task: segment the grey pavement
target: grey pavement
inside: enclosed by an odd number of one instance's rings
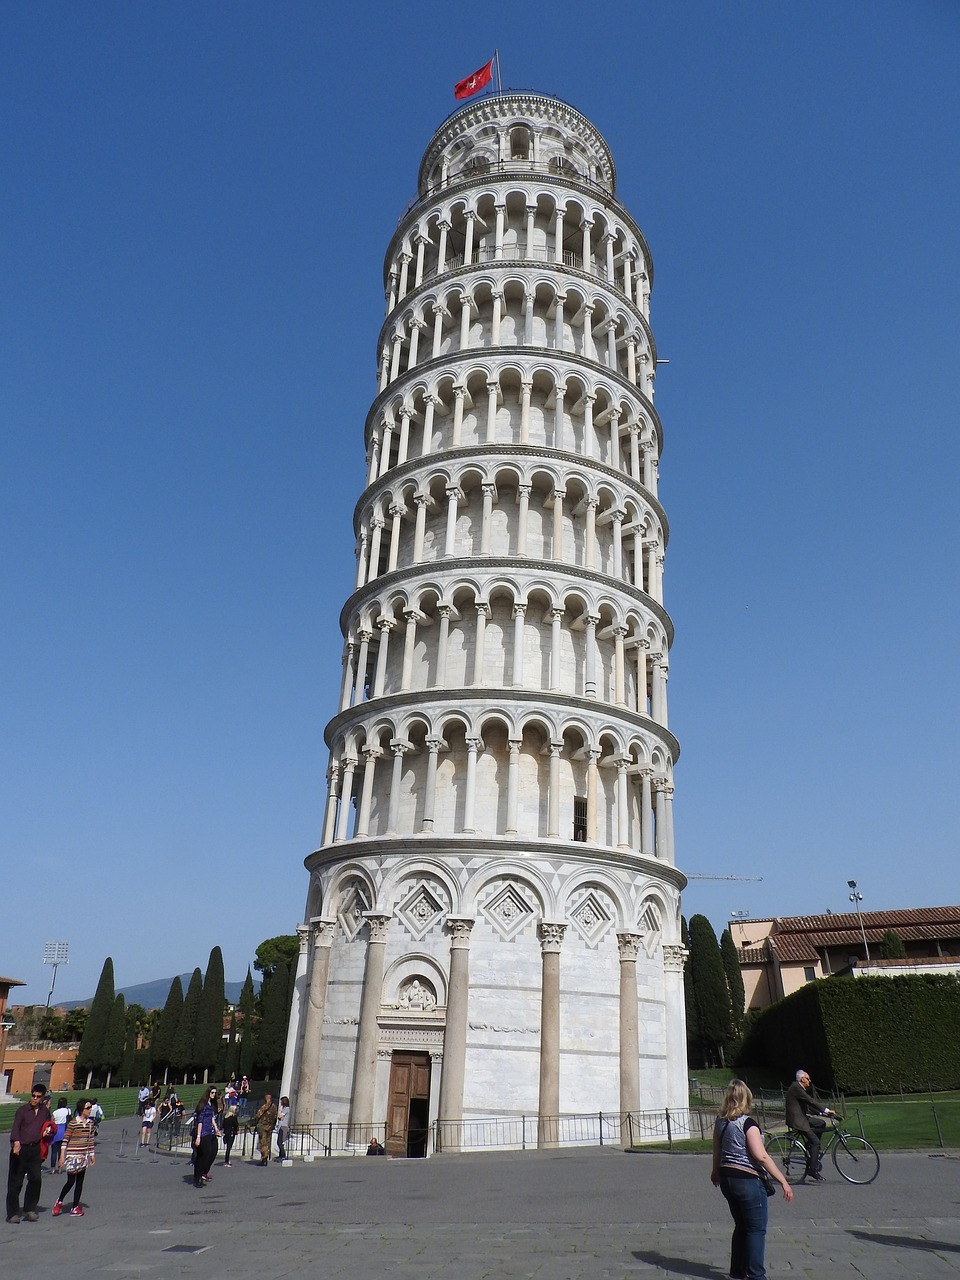
[[[97,1276],[167,1278],[357,1277],[372,1274],[420,1280],[514,1280],[621,1280],[659,1276],[725,1280],[732,1226],[725,1203],[709,1181],[708,1155],[626,1154],[614,1148],[444,1156],[416,1162],[358,1157],[263,1167],[235,1156],[230,1170],[218,1158],[211,1185],[195,1191],[186,1155],[133,1154],[128,1140],[121,1157],[119,1131],[131,1121],[103,1125],[96,1167],[86,1174],[84,1218],[49,1215],[62,1177],[45,1174],[39,1223],[0,1224],[1,1274],[39,1280]],[[960,1275],[960,1160],[954,1154],[884,1153],[879,1178],[869,1187],[850,1186],[829,1165],[827,1184],[798,1187],[793,1204],[772,1200],[766,1264],[770,1278],[927,1280]]]

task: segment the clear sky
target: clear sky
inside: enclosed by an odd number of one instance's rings
[[[307,883],[301,860],[319,844],[327,759],[322,730],[336,707],[342,656],[337,614],[354,581],[352,510],[363,482],[362,424],[375,388],[376,339],[383,316],[382,257],[432,132],[455,106],[452,87],[500,49],[504,86],[553,93],[576,105],[607,137],[618,167],[618,195],[645,231],[655,260],[652,322],[662,357],[656,396],[665,431],[661,495],[672,526],[664,589],[677,634],[671,661],[670,716],[682,746],[675,803],[678,862],[689,873],[764,877],[761,882],[691,881],[683,911],[707,913],[719,931],[735,908],[757,916],[847,909],[847,878],[858,879],[867,909],[957,903],[958,794],[958,345],[960,341],[960,12],[954,0],[541,4],[493,1],[474,6],[294,3],[71,3],[7,4],[0,19],[0,523],[0,714],[2,761],[0,973],[27,980],[24,1000],[45,1000],[44,941],[71,942],[57,996],[90,996],[107,953],[120,986],[191,969],[221,944],[229,980],[241,979],[258,943],[300,920]]]

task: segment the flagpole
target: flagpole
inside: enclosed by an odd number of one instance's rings
[[[499,50],[498,47],[495,51],[495,57],[497,69],[497,80],[498,90],[497,88],[498,95],[502,95],[501,69],[500,68]]]

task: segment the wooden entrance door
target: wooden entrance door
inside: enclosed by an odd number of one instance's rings
[[[386,1149],[389,1156],[426,1156],[431,1067],[429,1053],[396,1050],[392,1055],[388,1102]]]

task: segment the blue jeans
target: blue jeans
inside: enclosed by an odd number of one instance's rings
[[[736,1175],[720,1169],[720,1189],[728,1204],[734,1223],[731,1251],[730,1275],[741,1280],[765,1280],[764,1256],[768,1211],[766,1191],[758,1177]]]

